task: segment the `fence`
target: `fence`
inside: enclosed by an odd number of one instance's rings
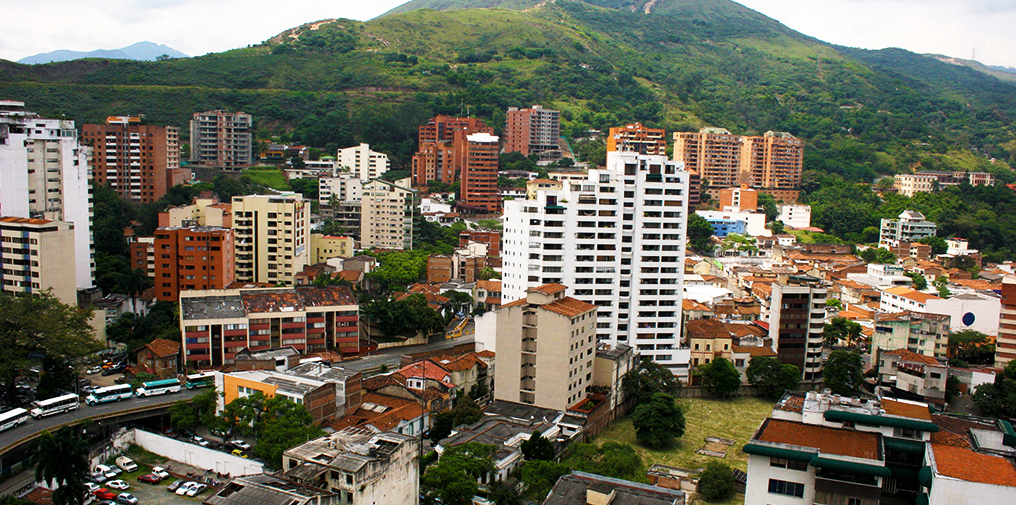
[[[151,452],[175,461],[201,469],[234,476],[257,474],[264,473],[264,468],[262,463],[229,454],[138,429],[131,429],[115,435],[112,445],[125,448],[131,442]]]

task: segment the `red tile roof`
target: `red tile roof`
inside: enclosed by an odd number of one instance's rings
[[[939,297],[931,294],[925,293],[904,287],[895,287],[884,290],[885,292],[904,298],[910,299],[923,304],[932,299],[942,299]]]
[[[550,283],[539,286],[535,288],[531,288],[530,290],[534,290],[546,294],[553,294],[564,291],[568,288],[563,285],[555,283]]]
[[[823,453],[875,460],[881,460],[879,452],[880,442],[878,434],[873,433],[839,429],[784,420],[769,418],[762,424],[755,438],[762,441],[807,447],[816,448]]]
[[[1016,487],[1016,468],[1005,458],[978,453],[968,449],[937,443],[932,443],[935,466],[938,474],[966,481],[1003,486]]]
[[[478,357],[483,358],[494,358],[495,356],[495,351],[485,350],[476,353]]]
[[[180,343],[175,341],[160,338],[156,338],[151,342],[143,346],[139,349],[139,353],[143,349],[148,349],[157,359],[179,354],[180,348]]]
[[[907,361],[920,363],[930,365],[942,365],[939,361],[932,357],[916,353],[906,349],[895,349],[897,350],[886,351],[883,353],[887,354],[900,356],[901,361]]]
[[[770,346],[743,346],[735,345],[731,347],[735,353],[748,353],[751,357],[768,356],[777,356],[777,354]]]
[[[545,309],[568,317],[573,317],[596,309],[595,305],[569,297],[565,297],[551,303],[541,306]]]
[[[450,372],[440,365],[429,360],[412,363],[402,368],[397,372],[407,378],[423,378],[440,382],[448,387],[455,387],[449,382],[450,378]]]
[[[432,360],[445,369],[452,372],[468,370],[475,366],[486,367],[486,363],[480,360],[475,353],[470,353],[458,356],[443,356]]]
[[[885,398],[881,402],[882,408],[890,415],[928,421],[931,421],[931,417],[930,412],[927,406],[917,405]]]
[[[489,292],[495,292],[500,293],[502,290],[502,285],[501,281],[497,280],[480,280],[476,282],[476,288],[483,289]]]

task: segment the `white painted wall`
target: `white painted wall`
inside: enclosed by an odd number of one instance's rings
[[[475,351],[480,352],[486,350],[495,351],[497,323],[497,310],[488,310],[483,315],[474,317],[474,333]],[[502,304],[506,301],[502,299]]]
[[[766,456],[749,455],[745,499],[745,505],[798,505],[814,503],[815,493],[815,467],[808,465],[807,471],[792,470],[770,466],[770,458]],[[768,492],[770,478],[790,482],[802,483],[805,485],[803,498],[773,493]]]
[[[264,473],[263,463],[234,456],[223,452],[205,448],[195,445],[141,430],[134,430],[135,444],[149,451],[164,457],[199,468],[233,476],[247,475]]]
[[[935,474],[929,496],[929,505],[1011,505],[1016,502],[1016,487],[1009,487],[964,481]]]

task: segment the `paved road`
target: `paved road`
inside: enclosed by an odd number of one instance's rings
[[[42,418],[37,420],[32,418],[16,428],[0,433],[0,448],[4,447],[34,433],[66,423],[84,419],[100,414],[106,414],[144,406],[151,406],[171,403],[181,399],[188,399],[204,391],[200,389],[191,390],[183,389],[179,393],[143,398],[134,397],[129,400],[101,404],[91,407],[82,401],[79,408],[74,411]]]

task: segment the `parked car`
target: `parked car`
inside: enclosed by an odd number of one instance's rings
[[[234,448],[246,451],[251,449],[251,445],[243,440],[234,440],[229,443]]]
[[[105,376],[113,375],[117,373],[121,373],[127,369],[128,367],[127,363],[120,363],[105,369],[102,373],[102,375]]]
[[[99,484],[103,484],[109,479],[105,476],[103,472],[97,472],[99,471],[91,473],[89,478],[94,482]]]
[[[94,366],[86,370],[86,374],[92,375],[95,374],[99,373],[104,369],[100,366]]]
[[[186,493],[187,496],[192,497],[196,496],[206,490],[208,486],[206,484],[198,483],[193,484]]]
[[[142,476],[138,477],[138,481],[151,484],[157,484],[161,482],[162,478],[156,475],[152,474],[147,474]]]
[[[202,437],[200,436],[195,435],[191,437],[191,441],[194,443],[203,447],[207,447],[210,445],[209,442]]]
[[[159,466],[154,466],[156,467],[152,467],[151,474],[163,479],[169,478],[169,473],[163,468]]]
[[[174,492],[185,483],[184,481],[180,480],[176,480],[167,486],[167,491],[172,492]]]
[[[128,505],[136,505],[140,502],[135,496],[130,493],[120,493],[116,498],[117,503]]]
[[[96,505],[117,505],[116,501],[110,500],[104,500],[97,502]]]
[[[106,465],[101,464],[96,466],[93,470],[93,474],[100,473],[108,479],[113,479],[119,474],[110,467]]]
[[[191,486],[197,485],[199,483],[192,481],[188,481],[178,487],[175,491],[176,494],[181,496],[185,495],[189,491]]]
[[[242,451],[238,449],[232,449],[231,454],[235,456],[244,458],[248,458],[248,456]]]
[[[106,483],[107,487],[118,490],[125,490],[130,488],[129,484],[121,479],[116,479],[118,480],[113,480]]]
[[[97,484],[92,482],[86,482],[85,485],[88,490],[89,493],[93,493],[102,487]]]
[[[78,384],[79,388],[92,385],[91,384],[91,379],[82,378],[78,380]]]
[[[128,473],[136,471],[138,468],[137,464],[135,463],[129,458],[125,456],[121,456],[116,459],[117,466]]]
[[[87,395],[91,393],[95,390],[99,388],[98,387],[92,386],[87,386],[80,388],[80,394],[83,395]]]
[[[92,494],[96,497],[102,500],[112,500],[116,498],[116,494],[110,491],[106,488],[100,488],[95,491],[94,490]]]

